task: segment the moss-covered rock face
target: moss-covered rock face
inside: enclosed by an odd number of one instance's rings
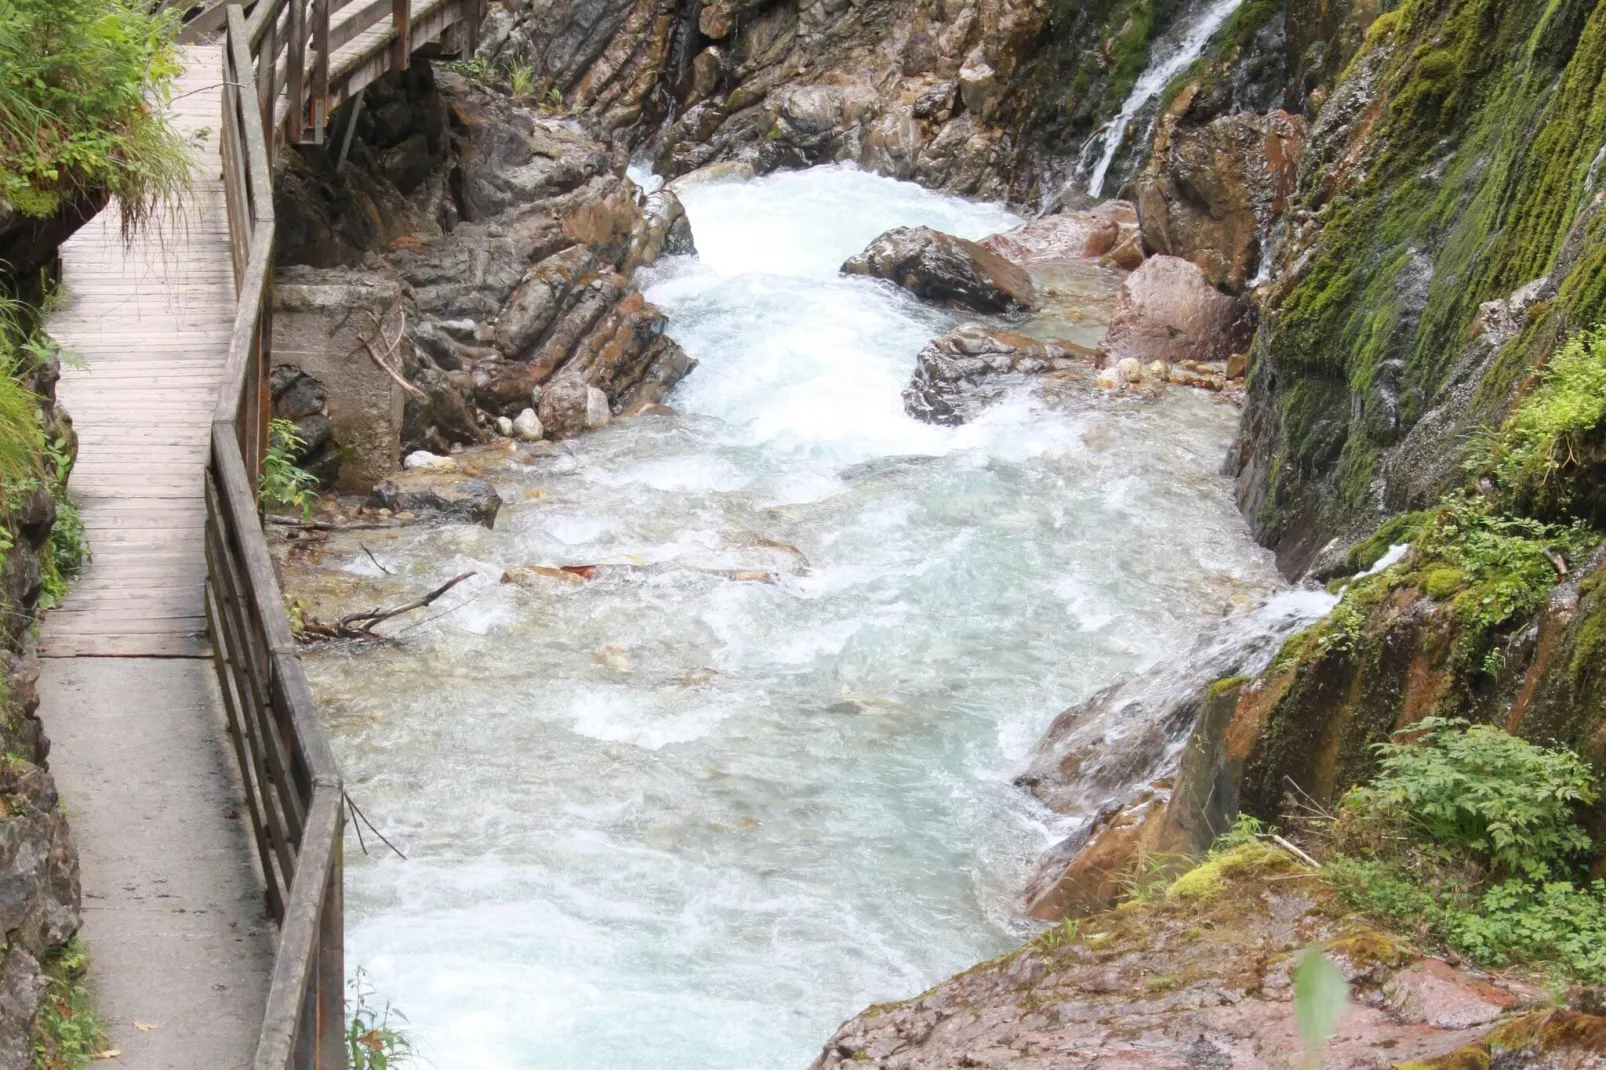
[[[1303,572],[1324,548],[1371,529],[1384,513],[1425,505],[1461,476],[1458,463],[1469,430],[1502,419],[1518,389],[1568,332],[1600,317],[1606,297],[1606,222],[1596,163],[1606,122],[1606,5],[1594,0],[1562,0],[1517,4],[1493,0],[1408,0],[1374,19],[1366,41],[1312,127],[1262,327],[1251,358],[1242,452],[1235,461],[1240,503],[1288,573]]]
[[[1325,621],[1290,640],[1269,670],[1245,686],[1225,725],[1201,722],[1194,745],[1201,754],[1223,754],[1214,768],[1228,768],[1227,784],[1194,784],[1186,766],[1178,790],[1207,788],[1232,796],[1245,811],[1270,820],[1286,818],[1291,795],[1326,806],[1376,772],[1372,746],[1430,714],[1497,723],[1533,743],[1574,748],[1600,773],[1606,774],[1606,553],[1552,586],[1548,582],[1521,596],[1512,593],[1510,577],[1460,568],[1415,552],[1390,570],[1358,582]],[[1585,815],[1599,858],[1606,860],[1606,806],[1598,804]],[[1511,612],[1488,612],[1503,590]],[[1234,754],[1224,741],[1237,739],[1243,755]]]

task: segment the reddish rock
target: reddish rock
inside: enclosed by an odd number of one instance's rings
[[[1223,116],[1203,126],[1189,126],[1163,119],[1149,163],[1138,181],[1138,207],[1144,241],[1155,252],[1189,259],[1202,269],[1209,281],[1240,291],[1258,271],[1268,236],[1294,189],[1305,136],[1305,121],[1280,110],[1263,115],[1239,113]]]
[[[1138,247],[1138,264],[1142,261],[1141,244],[1135,206],[1123,201],[1106,201],[1092,210],[1044,216],[1007,231],[990,236],[978,244],[1021,267],[1030,268],[1033,264],[1066,259],[1100,259],[1119,247],[1135,243]]]
[[[1121,302],[1099,349],[1100,367],[1110,366],[1127,357],[1135,358],[1145,365],[1158,359],[1176,365],[1188,360],[1225,362],[1231,354],[1246,350],[1255,326],[1255,308],[1245,301],[1225,294],[1212,287],[1199,267],[1178,257],[1158,256],[1147,260],[1125,280]]]

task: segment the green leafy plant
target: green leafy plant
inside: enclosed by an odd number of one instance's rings
[[[264,457],[259,494],[261,503],[268,508],[290,508],[309,518],[316,500],[316,477],[298,466],[296,459],[303,442],[292,420],[274,419],[270,421],[269,447]]]
[[[118,199],[126,228],[148,217],[158,204],[182,191],[189,184],[189,159],[182,140],[165,120],[165,105],[180,64],[172,30],[177,12],[154,15],[142,0],[8,0],[0,6],[0,194],[28,216],[47,216],[84,195],[105,192]]]
[[[1298,958],[1292,975],[1297,1026],[1305,1049],[1304,1065],[1308,1068],[1320,1067],[1324,1050],[1349,1002],[1348,985],[1340,971],[1318,946],[1311,945],[1304,950]]]
[[[73,937],[41,964],[49,982],[45,999],[36,1018],[31,1041],[34,1070],[84,1070],[102,1050],[106,1039],[102,1024],[91,1008],[86,985],[89,961],[77,937]]]
[[[415,1061],[417,1054],[407,1030],[403,1027],[407,1019],[387,1002],[380,1008],[370,1002],[375,992],[366,980],[365,972],[360,966],[348,986],[349,997],[347,1003],[348,1024],[346,1034],[350,1070],[386,1070],[407,1065]],[[393,1024],[393,1018],[403,1025]]]
[[[1373,783],[1349,793],[1347,806],[1410,816],[1407,825],[1416,835],[1435,844],[1462,849],[1497,872],[1541,881],[1563,871],[1572,859],[1590,847],[1590,838],[1577,823],[1576,806],[1591,803],[1598,797],[1591,770],[1574,752],[1537,747],[1496,727],[1430,717],[1418,725],[1426,734],[1413,743],[1380,743],[1373,748],[1381,756],[1381,769]]]
[[[507,79],[510,94],[517,99],[523,99],[529,96],[536,82],[536,76],[534,68],[524,62],[515,62],[507,68]]]

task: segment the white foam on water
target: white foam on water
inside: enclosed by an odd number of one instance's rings
[[[1235,410],[1214,397],[1177,391],[1160,407],[1092,401],[1063,410],[1012,397],[961,429],[932,428],[906,417],[899,399],[921,345],[957,322],[880,281],[838,278],[836,266],[886,228],[922,222],[975,238],[1016,222],[1009,213],[837,166],[685,191],[701,259],[663,265],[647,280],[675,338],[701,363],[669,400],[681,415],[616,421],[496,484],[506,502],[494,532],[470,525],[363,533],[366,545],[397,575],[379,578],[386,601],[433,587],[473,561],[485,577],[394,646],[305,658],[354,797],[410,858],[347,853],[348,960],[403,1012],[439,1070],[796,1070],[808,1064],[838,1024],[870,1003],[908,997],[1023,938],[1019,894],[1039,851],[1069,827],[1010,784],[1022,758],[1057,713],[1127,673],[1180,660],[1229,603],[1247,605],[1278,584],[1269,557],[1252,545],[1215,465],[1238,423]],[[497,585],[499,569],[601,563],[591,581]],[[370,577],[355,544],[330,553]],[[727,579],[736,569],[769,570],[771,583]]]

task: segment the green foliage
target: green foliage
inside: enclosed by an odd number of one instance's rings
[[[390,1070],[413,1063],[417,1054],[407,1030],[392,1023],[392,1018],[404,1024],[407,1019],[387,1002],[381,1009],[369,1003],[374,994],[372,987],[366,983],[364,970],[360,967],[348,985],[350,996],[347,1001],[348,1024],[346,1033],[349,1070]]]
[[[91,1008],[85,981],[89,965],[87,955],[76,935],[41,964],[50,982],[43,1005],[36,1019],[31,1041],[33,1070],[85,1070],[104,1046],[105,1036],[101,1023]]]
[[[178,64],[173,34],[174,13],[153,15],[141,0],[6,0],[0,7],[0,195],[29,215],[46,216],[83,194],[104,190],[118,198],[126,225],[145,219],[159,202],[183,190],[189,181],[189,164],[183,143],[166,123],[164,108]]]
[[[1432,598],[1451,598],[1458,632],[1456,651],[1458,668],[1489,669],[1488,657],[1495,634],[1513,623],[1524,622],[1540,609],[1559,575],[1552,555],[1584,556],[1602,537],[1582,523],[1561,527],[1531,518],[1506,514],[1488,500],[1454,493],[1415,527],[1419,580]]]
[[[1341,808],[1340,827],[1348,826],[1338,854],[1324,861],[1323,875],[1349,904],[1409,931],[1436,938],[1482,965],[1531,964],[1547,968],[1564,980],[1606,983],[1606,882],[1575,883],[1575,860],[1592,845],[1578,822],[1578,807],[1597,799],[1594,774],[1576,754],[1566,750],[1541,748],[1493,727],[1432,718],[1419,723],[1426,733],[1417,743],[1383,745],[1381,771],[1373,782],[1348,793]]]
[[[1572,751],[1542,748],[1493,726],[1429,717],[1417,725],[1426,734],[1414,743],[1380,743],[1373,748],[1381,758],[1379,774],[1371,784],[1351,791],[1345,803],[1364,811],[1409,815],[1406,827],[1424,841],[1464,851],[1499,872],[1541,881],[1564,871],[1573,858],[1590,848],[1591,840],[1577,822],[1577,805],[1593,803],[1598,795],[1590,768]]]
[[[1339,1019],[1349,1004],[1349,989],[1343,975],[1318,946],[1312,945],[1304,950],[1298,958],[1292,975],[1297,1026],[1305,1049],[1305,1067],[1320,1067],[1322,1052],[1335,1031]]]
[[[309,518],[318,497],[315,492],[317,478],[297,465],[296,456],[303,443],[292,420],[275,419],[270,422],[270,443],[264,459],[259,494],[261,503],[268,508],[288,508],[300,512],[304,518]]]
[[[1581,887],[1570,881],[1535,882],[1517,878],[1503,881],[1480,893],[1452,883],[1433,887],[1395,861],[1340,856],[1325,862],[1322,872],[1349,905],[1410,931],[1439,940],[1481,965],[1495,967],[1516,964],[1546,967],[1562,980],[1596,984],[1606,983],[1606,882],[1597,881]]]
[[[1564,514],[1573,501],[1574,489],[1564,477],[1577,463],[1581,452],[1592,442],[1598,444],[1606,431],[1606,326],[1576,334],[1552,356],[1540,375],[1535,389],[1519,402],[1498,433],[1484,437],[1469,457],[1468,468],[1475,474],[1490,473],[1522,510]]]

